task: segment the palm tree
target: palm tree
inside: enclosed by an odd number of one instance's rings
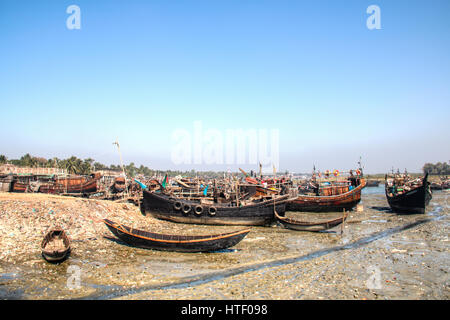
[[[70,157],[70,158],[65,160],[66,164],[65,166],[68,173],[77,174],[81,171],[81,160],[77,158],[74,156]]]
[[[81,170],[83,174],[90,174],[90,173],[92,170],[92,166],[95,160],[91,158],[86,158],[88,159],[84,159],[84,161],[81,165]]]

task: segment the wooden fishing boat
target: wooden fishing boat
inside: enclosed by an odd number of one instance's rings
[[[4,175],[0,176],[0,192],[10,192],[12,187],[13,180],[13,176],[11,175]]]
[[[10,192],[26,192],[28,189],[28,183],[25,183],[18,180],[13,180],[15,181],[12,181],[10,190],[12,191]]]
[[[430,189],[434,191],[435,190],[445,190],[450,188],[450,180],[443,178],[442,177],[440,182],[434,182],[430,183]]]
[[[122,192],[124,191],[126,186],[125,182],[125,178],[123,177],[117,177],[114,181],[114,188],[116,192]]]
[[[62,178],[58,178],[53,181],[41,184],[39,188],[39,192],[52,194],[75,193],[92,193],[97,191],[98,180],[101,178],[97,175],[92,175],[89,177],[76,177]]]
[[[226,225],[269,225],[275,220],[273,212],[274,208],[282,215],[285,211],[285,203],[290,195],[276,196],[268,199],[262,198],[258,200],[242,202],[218,203],[189,200],[159,192],[150,192],[144,189],[143,194],[143,208],[145,212],[159,219],[167,220],[175,222],[195,224]]]
[[[427,206],[432,198],[432,192],[430,188],[430,184],[428,181],[428,173],[421,179],[409,179],[406,177],[401,178],[395,177],[391,180],[388,180],[386,174],[386,179],[385,192],[389,205],[394,212],[406,214],[414,214],[416,213],[421,214],[425,213],[426,206]]]
[[[369,179],[368,181],[367,179],[366,186],[367,187],[378,187],[380,182],[377,180],[373,180]]]
[[[287,211],[323,212],[341,211],[344,209],[347,211],[351,210],[361,201],[361,191],[366,185],[365,179],[361,178],[359,179],[355,179],[355,183],[349,186],[344,185],[342,186],[334,186],[326,187],[324,191],[325,195],[299,194],[296,199],[288,202],[286,206]]]
[[[55,229],[48,232],[45,236],[41,244],[42,255],[46,261],[54,263],[62,262],[67,258],[70,253],[70,240],[64,230],[60,229]]]
[[[339,225],[344,222],[348,215],[345,211],[342,217],[329,220],[321,221],[301,221],[294,219],[280,216],[275,211],[275,216],[280,223],[285,227],[289,229],[300,231],[311,231],[315,232],[327,230]]]
[[[221,250],[234,246],[240,242],[251,230],[247,229],[227,233],[210,235],[171,235],[155,233],[145,231],[131,228],[107,219],[103,219],[104,223],[115,236],[129,245],[142,248],[167,251],[190,252],[207,252]]]

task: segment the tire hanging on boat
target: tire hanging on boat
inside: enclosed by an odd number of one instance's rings
[[[180,201],[176,201],[173,206],[175,210],[180,210],[182,207],[182,203]]]
[[[215,215],[217,211],[216,207],[209,207],[208,212],[210,216],[214,216]]]
[[[188,204],[184,204],[182,209],[183,213],[188,214],[191,210],[191,206]]]
[[[194,210],[195,214],[197,215],[201,215],[203,212],[203,207],[201,205],[197,205]]]

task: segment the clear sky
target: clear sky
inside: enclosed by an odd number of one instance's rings
[[[119,138],[124,161],[159,169],[235,170],[239,167],[257,169],[248,163],[228,165],[208,164],[195,165],[174,163],[170,156],[174,146],[173,132],[179,128],[194,133],[194,121],[201,121],[203,128],[216,130],[224,134],[229,129],[279,130],[279,170],[309,172],[314,164],[321,170],[354,168],[361,155],[367,173],[387,172],[391,167],[419,171],[424,162],[450,161],[450,1],[299,1],[230,0],[186,1],[164,0],[150,1],[10,1],[0,0],[0,153],[15,159],[28,152],[36,156],[65,158],[74,155],[83,158],[90,157],[105,164],[118,163],[118,156],[112,142]],[[73,4],[80,6],[81,29],[68,30],[66,8]],[[368,30],[366,22],[370,15],[365,11],[372,3],[380,7],[381,29]]]

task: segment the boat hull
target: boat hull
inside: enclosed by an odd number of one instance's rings
[[[69,193],[92,193],[97,191],[97,179],[92,179],[85,181],[80,181],[75,183],[73,182],[69,183],[63,180],[59,180],[52,183],[42,184],[39,189],[39,192],[44,193],[54,194]]]
[[[223,250],[236,245],[250,232],[250,229],[240,230],[235,232],[215,235],[197,236],[184,236],[157,234],[135,229],[125,226],[116,224],[112,221],[105,219],[104,222],[111,232],[118,238],[124,242],[132,246],[147,249],[182,252],[207,252]]]
[[[274,205],[273,201],[266,201],[259,203],[240,207],[224,206],[219,204],[209,205],[200,204],[197,202],[175,198],[162,194],[153,193],[144,190],[143,194],[144,196],[143,207],[145,212],[159,219],[167,220],[175,222],[193,224],[222,225],[234,225],[259,226],[268,225],[274,222],[274,207],[280,214],[284,214],[285,210],[285,202],[279,200],[286,199],[288,196],[278,199],[279,202]],[[195,209],[199,204],[202,208],[202,212],[198,214]],[[187,213],[183,206],[188,206],[191,208]],[[214,214],[211,213],[211,208],[215,208]],[[181,204],[181,208],[177,209],[179,204]]]
[[[44,238],[41,244],[41,250],[42,256],[47,262],[54,263],[61,263],[69,257],[71,250],[70,244],[70,240],[66,234],[63,230],[52,230],[47,233]],[[57,238],[61,239],[64,243],[64,248],[56,250],[52,249],[48,249],[47,244]]]
[[[426,181],[425,180],[423,185],[405,193],[391,197],[390,197],[387,188],[386,191],[386,195],[389,205],[394,212],[404,214],[424,214],[427,206],[432,198],[432,194]]]
[[[343,217],[335,219],[320,222],[298,221],[294,219],[278,216],[276,213],[275,215],[277,219],[285,228],[298,231],[306,231],[315,232],[324,231],[335,227],[343,223],[347,217],[347,214],[344,214]]]
[[[334,212],[346,210],[347,211],[352,210],[361,200],[361,190],[365,187],[366,183],[364,179],[361,179],[361,183],[357,187],[352,190],[342,194],[329,196],[317,196],[299,195],[296,199],[291,201],[287,203],[286,208],[287,211],[316,212]]]

